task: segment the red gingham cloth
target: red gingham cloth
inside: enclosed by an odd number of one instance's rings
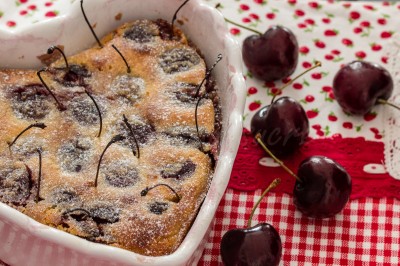
[[[296,210],[292,202],[292,197],[282,193],[269,193],[262,201],[253,218],[253,225],[263,222],[271,223],[281,236],[283,252],[281,261],[281,265],[400,265],[400,200],[385,198],[380,199],[372,198],[363,198],[350,201],[342,212],[331,219],[319,220],[308,218]],[[216,214],[215,223],[199,265],[222,265],[219,248],[222,236],[229,229],[245,227],[252,208],[255,203],[261,195],[261,189],[254,192],[244,192],[228,189],[221,202]]]

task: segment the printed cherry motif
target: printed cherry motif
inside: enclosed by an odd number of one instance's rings
[[[17,25],[16,22],[12,21],[9,21],[5,24],[9,27],[15,27]]]
[[[53,11],[49,11],[45,13],[45,16],[48,17],[56,17],[58,13],[59,12]]]
[[[328,55],[325,55],[325,59],[329,61],[333,60],[334,58],[334,56],[330,54],[326,54]]]
[[[329,24],[331,22],[330,18],[322,18],[322,22],[326,24]]]
[[[267,223],[263,223],[253,226],[251,226],[253,214],[261,201],[270,190],[274,188],[280,183],[280,179],[275,179],[263,193],[258,201],[254,206],[247,224],[247,228],[229,230],[223,235],[220,246],[220,252],[223,264],[227,266],[240,265],[263,265],[278,266],[281,259],[282,251],[281,239],[279,234],[273,226]]]
[[[249,87],[248,90],[248,95],[252,95],[257,93],[258,91],[256,87]]]
[[[381,25],[386,25],[387,24],[387,20],[384,18],[379,18],[378,20],[377,18],[377,23]]]
[[[372,52],[373,51],[379,51],[383,48],[382,47],[381,45],[376,43],[371,43],[373,44],[370,44]]]
[[[230,31],[231,34],[234,35],[239,35],[240,33],[240,29],[235,28],[231,28]]]
[[[351,13],[350,11],[349,18],[350,22],[351,22],[360,18],[361,17],[360,13],[356,11],[352,11]]]
[[[308,4],[311,8],[318,9],[320,8],[320,5],[316,2],[312,1],[314,2],[309,2]]]
[[[322,41],[318,39],[314,40],[314,42],[315,46],[322,49],[326,47],[326,44]]]
[[[317,117],[319,113],[319,110],[317,109],[310,109],[312,110],[308,110],[306,113],[307,117],[310,119]]]
[[[239,8],[240,8],[241,11],[246,11],[250,10],[250,7],[246,4],[240,4]]]
[[[266,18],[270,19],[271,20],[275,19],[276,16],[275,13],[271,12],[266,14]]]
[[[368,112],[370,113],[366,113],[363,117],[365,121],[371,121],[376,118],[377,114],[376,112]]]
[[[308,54],[310,50],[309,49],[307,46],[303,46],[299,48],[299,50],[300,54],[304,55]]]
[[[393,33],[394,32],[387,31],[383,31],[380,36],[381,38],[386,39],[391,37]]]
[[[312,64],[309,62],[306,61],[302,63],[303,68],[309,69],[308,68],[312,67]]]
[[[349,39],[345,38],[343,38],[342,41],[343,44],[348,47],[353,47],[353,41]]]
[[[360,27],[355,27],[353,30],[354,33],[358,34],[363,32],[363,29]]]
[[[265,0],[253,0],[255,3],[263,5],[267,3],[266,2]]]
[[[322,78],[322,74],[319,72],[314,72],[316,73],[312,73],[311,77],[314,79],[318,80]]]
[[[332,122],[334,122],[338,120],[337,116],[332,112],[330,112],[330,114],[328,116],[328,120]]]
[[[261,103],[260,101],[255,101],[249,104],[249,109],[250,111],[254,111],[258,109],[259,107],[260,109]]]
[[[297,90],[301,90],[303,87],[304,86],[300,83],[294,83],[293,86],[293,88]]]
[[[368,10],[372,10],[372,11],[376,9],[371,5],[368,5],[366,4],[362,6],[364,7],[364,8]]]
[[[348,129],[352,129],[353,128],[353,124],[350,122],[345,122],[342,124],[343,128]]]
[[[360,22],[360,24],[361,27],[370,28],[371,26],[371,25],[369,21],[364,21]]]
[[[315,98],[313,95],[307,95],[305,98],[305,102],[309,103],[314,102]]]
[[[366,58],[367,54],[363,51],[359,51],[355,53],[355,55],[359,60],[364,59]]]
[[[335,36],[337,36],[339,32],[336,30],[331,29],[327,29],[326,31],[325,29],[324,35],[328,37]]]

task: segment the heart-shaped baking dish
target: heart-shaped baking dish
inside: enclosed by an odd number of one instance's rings
[[[142,256],[126,250],[92,242],[41,224],[4,204],[0,203],[0,259],[11,265],[181,265],[195,265],[200,258],[209,233],[212,227],[214,215],[226,188],[240,141],[242,130],[242,116],[245,100],[245,84],[242,72],[241,52],[239,46],[230,36],[222,15],[215,9],[197,0],[191,0],[179,13],[178,18],[182,23],[178,25],[203,54],[208,65],[212,65],[218,54],[222,53],[223,59],[214,70],[213,75],[216,79],[222,110],[222,129],[219,155],[212,181],[206,197],[190,230],[177,250],[172,254],[158,257]],[[39,68],[41,64],[37,57],[51,45],[60,44],[64,46],[66,54],[70,55],[88,48],[94,44],[94,40],[84,20],[80,7],[80,1],[67,1],[63,7],[63,14],[58,17],[22,26],[12,30],[0,28],[0,53],[2,57],[0,68]],[[170,22],[174,13],[183,1],[179,0],[150,0],[142,1],[120,0],[85,0],[85,9],[98,35],[103,36],[125,22],[141,19],[164,19]]]

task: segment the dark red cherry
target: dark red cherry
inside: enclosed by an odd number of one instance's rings
[[[296,180],[296,182],[293,194],[295,205],[299,211],[308,216],[318,218],[327,218],[335,215],[341,211],[348,201],[351,193],[352,185],[351,178],[343,167],[333,160],[323,156],[313,156],[304,160],[299,166],[297,175],[301,182]]]
[[[288,97],[281,97],[269,106],[269,109],[265,116],[264,121],[265,121],[259,131],[261,135],[261,139],[271,152],[278,156],[284,156],[292,153],[300,146],[304,143],[308,136],[309,132],[309,122],[306,114],[302,106],[292,98]],[[261,123],[257,123],[257,125],[261,125]]]
[[[234,229],[227,232],[223,237],[221,243],[221,255],[223,263],[227,266],[232,265],[279,265],[281,257],[282,251],[281,239],[274,227],[267,223],[263,223],[252,227],[243,229]]]
[[[253,116],[251,120],[251,126],[250,124],[251,132],[254,136],[263,130],[265,126],[265,122],[266,116],[269,106],[270,105],[267,105],[258,110]]]
[[[222,238],[220,247],[220,251],[223,263],[228,266],[231,265],[279,265],[282,253],[281,239],[274,227],[267,223],[262,223],[255,226],[251,226],[253,216],[261,201],[271,189],[275,188],[281,181],[278,177],[266,188],[259,199],[253,207],[247,224],[247,228],[241,229],[235,229],[227,231]]]
[[[242,50],[243,59],[245,64],[248,69],[255,77],[268,82],[280,79],[287,77],[293,73],[297,65],[299,52],[298,49],[298,44],[295,35],[287,28],[280,26],[273,26],[261,35],[252,35],[246,38],[243,43]]]
[[[340,69],[335,76],[333,82],[333,90],[335,98],[338,102],[345,112],[355,114],[363,115],[369,112],[373,106],[379,103],[385,103],[387,99],[391,96],[393,89],[393,81],[389,72],[385,69],[377,64],[363,61],[353,61]]]

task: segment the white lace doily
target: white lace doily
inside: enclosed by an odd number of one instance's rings
[[[392,177],[396,179],[400,180],[400,111],[394,108],[387,106],[385,109],[385,121],[384,125],[385,135],[384,141],[385,147],[385,162],[387,170]],[[389,101],[400,107],[400,35],[398,34],[393,38],[393,42],[388,48],[388,57],[390,61],[389,67],[389,71],[392,75],[394,83],[394,88],[392,96]]]

